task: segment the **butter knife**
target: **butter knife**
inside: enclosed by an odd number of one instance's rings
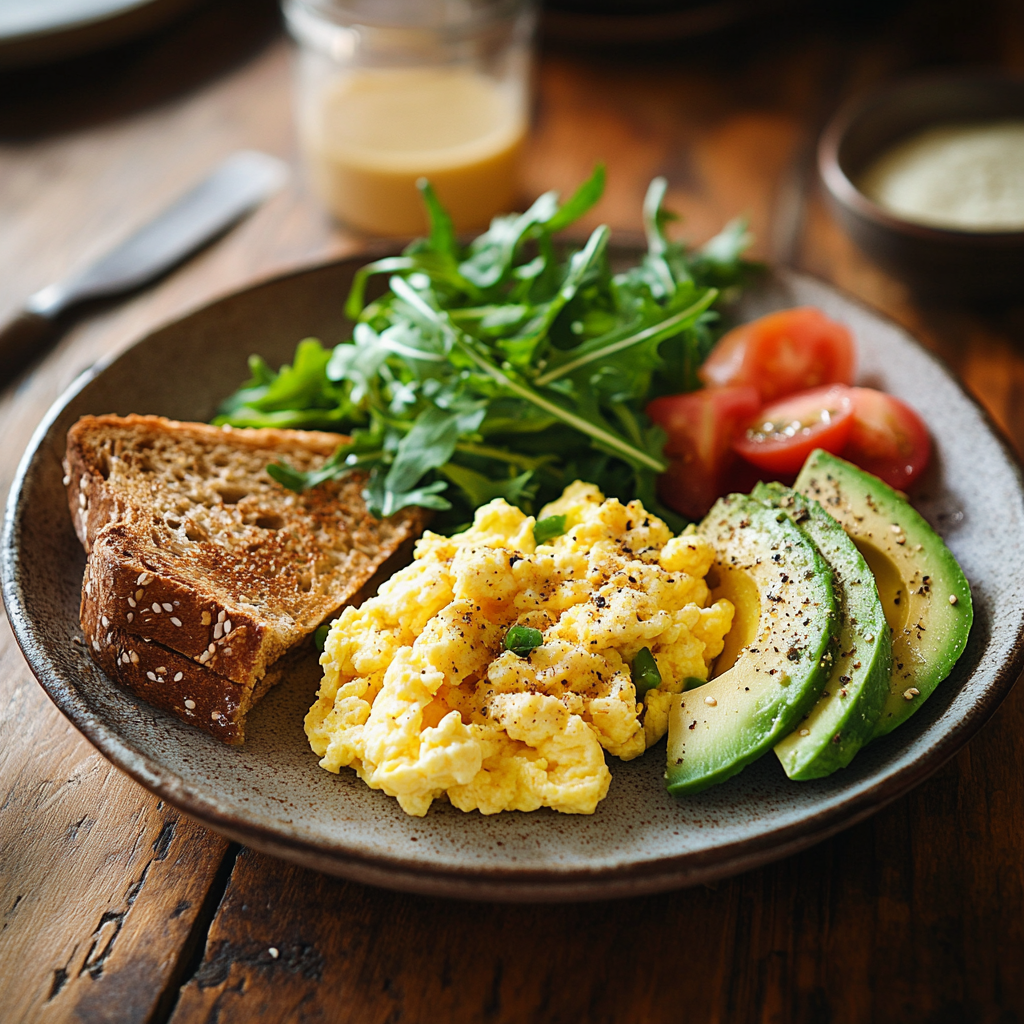
[[[223,162],[211,174],[122,243],[83,270],[30,296],[23,309],[0,327],[0,383],[5,383],[21,368],[46,349],[59,332],[58,318],[73,306],[84,301],[111,297],[141,287],[173,268],[222,233],[280,188],[289,176],[285,162],[257,151],[240,151]]]

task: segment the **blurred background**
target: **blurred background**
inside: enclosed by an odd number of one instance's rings
[[[598,159],[610,166],[605,200],[590,217],[623,228],[638,229],[640,197],[652,175],[665,174],[688,235],[701,240],[737,211],[749,214],[761,254],[792,261],[799,227],[793,220],[794,192],[810,190],[808,157],[821,127],[844,97],[915,70],[971,66],[1024,67],[1024,19],[1019,4],[922,0],[884,3],[852,0],[641,0],[546,0],[541,13],[532,118],[520,187],[522,203],[546,188],[568,189],[583,179]],[[301,166],[293,117],[288,44],[275,0],[9,0],[0,11],[0,218],[2,229],[0,312],[106,246],[237,147],[259,148]],[[300,171],[287,192],[240,229],[254,236],[232,259],[250,261],[240,274],[340,251],[353,243],[308,196],[308,178]],[[775,185],[764,188],[766,169]]]
[[[844,100],[914,72],[992,68],[1024,75],[1024,6],[1011,0],[890,0],[692,0],[547,0],[540,12],[518,192],[519,208],[545,189],[571,190],[603,159],[609,168],[605,196],[580,228],[604,221],[618,231],[638,232],[642,197],[650,179],[661,173],[669,182],[668,204],[682,215],[681,234],[702,242],[736,213],[749,216],[757,255],[823,275],[903,321],[962,370],[966,355],[929,307],[911,302],[906,287],[863,255],[826,211],[816,171],[816,146],[822,129]],[[366,235],[336,222],[312,187],[301,156],[293,97],[293,51],[277,0],[9,0],[0,9],[0,317],[6,318],[37,290],[82,266],[139,227],[226,156],[247,147],[282,157],[294,170],[289,185],[234,229],[228,240],[208,248],[160,286],[123,301],[96,305],[62,340],[52,373],[31,385],[51,396],[101,353],[121,348],[155,322],[282,269],[347,253],[365,244]],[[1024,329],[1020,305],[1003,303],[984,312],[1015,339]]]

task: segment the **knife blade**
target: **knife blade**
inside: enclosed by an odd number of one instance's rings
[[[23,309],[0,328],[0,376],[7,379],[45,348],[57,335],[58,318],[77,303],[121,294],[147,284],[173,268],[237,222],[281,187],[289,177],[285,162],[258,151],[240,151],[223,162],[212,173],[115,248],[78,273],[38,291],[28,299]]]

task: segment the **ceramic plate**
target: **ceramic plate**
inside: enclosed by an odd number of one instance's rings
[[[164,23],[201,0],[0,0],[0,68],[15,68],[60,59],[112,45],[145,33]]]
[[[67,429],[82,413],[157,413],[185,420],[208,420],[219,401],[246,376],[246,356],[259,351],[275,365],[288,360],[298,340],[312,334],[333,345],[347,336],[341,307],[358,258],[282,277],[225,298],[153,333],[117,358],[88,372],[59,400],[34,435],[10,495],[3,545],[3,593],[15,634],[38,680],[60,709],[110,760],[160,796],[211,827],[252,847],[357,881],[430,894],[501,900],[568,900],[628,896],[713,880],[795,852],[871,814],[933,773],[979,729],[1013,685],[1024,663],[1024,498],[1018,465],[983,412],[947,371],[901,329],[822,283],[790,272],[774,275],[745,299],[744,317],[786,306],[812,303],[851,327],[860,344],[861,380],[907,400],[924,415],[936,444],[935,463],[913,496],[915,503],[951,546],[973,586],[976,618],[967,650],[952,674],[907,725],[861,752],[850,767],[822,781],[791,783],[770,754],[725,784],[694,797],[675,800],[663,789],[664,745],[628,764],[609,757],[614,782],[593,816],[568,816],[545,810],[485,817],[436,803],[424,819],[406,817],[393,799],[367,788],[350,770],[336,776],[320,769],[305,740],[301,719],[314,698],[318,679],[315,663],[271,692],[249,718],[245,747],[230,748],[116,689],[79,646],[78,606],[84,559],[67,514],[60,461]]]

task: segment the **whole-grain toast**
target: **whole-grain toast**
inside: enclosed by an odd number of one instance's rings
[[[360,494],[366,478],[357,473],[296,495],[271,479],[265,466],[282,458],[301,471],[320,467],[343,439],[338,435],[306,431],[230,429],[147,416],[84,417],[69,430],[65,473],[72,519],[89,558],[83,585],[81,619],[87,645],[108,674],[131,691],[230,742],[243,742],[245,714],[280,672],[272,667],[359,590],[381,564],[423,529],[424,511],[409,508],[384,521],[369,515]]]

